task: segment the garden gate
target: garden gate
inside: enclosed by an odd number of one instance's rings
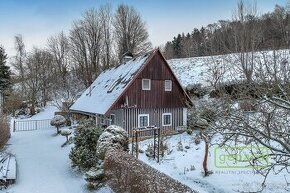
[[[54,127],[50,125],[50,119],[46,119],[42,120],[14,120],[13,123],[13,130],[14,132],[19,131],[29,131],[41,129],[53,128]]]

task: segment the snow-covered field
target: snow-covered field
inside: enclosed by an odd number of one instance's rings
[[[193,189],[198,191],[201,193],[223,193],[246,192],[254,192],[258,191],[263,180],[262,176],[253,172],[252,169],[240,168],[216,168],[214,162],[214,146],[210,147],[208,163],[208,168],[214,173],[207,177],[203,177],[202,172],[202,164],[204,153],[204,144],[202,141],[198,146],[194,142],[193,136],[183,133],[184,134],[175,135],[167,139],[167,144],[171,153],[165,156],[159,164],[154,160],[148,158],[144,153],[139,155],[139,159],[151,166],[187,185]],[[284,174],[276,175],[271,174],[267,180],[266,187],[263,191],[263,193],[282,193],[290,191],[290,187],[286,185],[285,177],[289,181],[290,177],[289,174]],[[147,140],[140,143],[140,149],[146,150],[148,144],[152,143],[152,140]],[[183,147],[183,151],[177,151],[177,145],[180,140]],[[186,150],[185,146],[189,146],[190,148]],[[192,171],[193,165],[195,169]]]
[[[218,82],[225,83],[229,82],[231,83],[245,79],[241,66],[239,58],[240,58],[239,53],[235,53],[231,54],[199,57],[173,59],[167,60],[168,63],[183,87],[189,87],[189,88],[193,85],[199,84],[205,87],[212,86],[212,82],[214,82],[219,76]],[[253,78],[259,74],[261,69],[261,64],[263,69],[268,64],[272,69],[276,65],[269,65],[269,63],[273,62],[273,51],[263,51],[261,52],[254,52],[254,69]],[[284,50],[279,50],[274,53],[278,64],[285,59],[289,62],[289,57],[290,49]],[[278,65],[275,70],[280,71],[282,67]]]
[[[61,136],[62,135],[55,136],[56,130],[54,129],[40,129],[42,130],[15,132],[13,132],[11,138],[8,143],[8,151],[16,155],[18,169],[17,174],[17,179],[16,183],[5,190],[0,191],[0,192],[11,193],[57,193],[55,192],[64,193],[82,193],[89,192],[86,188],[84,179],[81,173],[72,169],[70,166],[70,160],[68,155],[72,146],[67,145],[63,147],[60,146],[65,142],[65,137]],[[56,108],[49,106],[46,110],[30,118],[31,120],[49,119],[53,117]],[[104,188],[94,192],[107,193],[111,192],[108,188]]]

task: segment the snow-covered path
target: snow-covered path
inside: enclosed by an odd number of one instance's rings
[[[10,146],[9,150],[16,155],[18,167],[18,172],[17,183],[4,192],[13,193],[55,193],[59,192],[64,193],[78,193],[87,192],[84,181],[81,174],[71,169],[68,155],[70,151],[71,147],[67,146],[61,147],[65,140],[65,138],[61,136],[55,136],[55,130],[35,130],[37,131],[18,132],[12,133],[12,137],[9,142]],[[100,192],[108,192],[107,190],[99,191]]]
[[[16,184],[12,185],[6,190],[0,192],[11,193],[84,193],[89,192],[86,188],[85,181],[81,173],[72,169],[70,166],[69,151],[70,153],[71,146],[60,147],[65,141],[65,137],[60,135],[56,136],[56,129],[44,129],[42,130],[27,131],[17,132],[13,132],[11,138],[8,143],[8,151],[16,155],[17,163],[17,179]],[[112,192],[108,188],[103,188],[95,193],[108,193]],[[43,112],[43,115],[37,118],[50,118],[47,113]]]
[[[67,147],[61,148],[61,144],[64,142],[64,138],[60,136],[52,136],[56,132],[53,130],[36,130],[38,131],[17,132],[12,134],[12,137],[10,141],[11,146],[10,151],[16,155],[18,166],[18,176],[16,185],[11,188],[9,192],[21,193],[32,192],[36,193],[53,192],[82,192],[84,181],[83,183],[80,176],[71,170],[68,156],[63,156],[68,154],[71,148]]]

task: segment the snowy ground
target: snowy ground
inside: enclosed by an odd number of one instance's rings
[[[58,192],[65,193],[83,193],[88,192],[85,186],[85,182],[81,173],[72,169],[70,166],[70,160],[68,155],[72,146],[60,147],[65,141],[65,137],[61,136],[55,136],[56,130],[54,129],[44,129],[42,130],[28,131],[16,132],[12,133],[12,136],[8,143],[9,143],[8,151],[16,155],[18,170],[17,183],[11,186],[7,189],[0,192],[11,193],[54,193]],[[53,114],[56,109],[53,107],[49,107],[44,111],[30,118],[34,120],[45,119],[49,119],[53,117]],[[103,193],[108,193],[112,192],[107,188],[94,192]]]
[[[193,137],[185,133],[170,137],[166,140],[169,147],[172,152],[164,157],[160,164],[156,163],[156,161],[148,158],[145,154],[139,154],[139,158],[146,163],[151,166],[187,185],[193,189],[203,193],[207,192],[210,193],[255,192],[258,190],[263,179],[260,175],[253,173],[252,169],[225,168],[216,168],[214,164],[214,147],[210,147],[210,153],[208,161],[209,170],[213,171],[213,174],[207,177],[203,177],[202,172],[202,164],[204,153],[204,143],[200,143],[199,145],[195,145]],[[268,176],[267,185],[263,192],[266,193],[279,193],[290,192],[290,186],[286,187],[285,177],[289,182],[290,176],[289,174],[282,174],[277,176],[273,175]],[[140,148],[146,151],[148,143],[151,143],[151,140],[147,140],[140,143]],[[180,140],[183,147],[183,151],[177,151],[177,144]],[[191,149],[185,149],[185,146],[189,146]],[[195,170],[190,171],[193,165]]]

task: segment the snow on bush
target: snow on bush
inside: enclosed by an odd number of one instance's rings
[[[96,167],[91,168],[88,172],[85,173],[85,180],[87,181],[87,185],[89,189],[97,189],[102,187],[103,185],[104,187],[105,178],[104,165],[103,167],[104,162],[102,160],[98,160]]]
[[[50,123],[51,125],[56,127],[57,131],[57,133],[60,133],[59,129],[60,127],[65,125],[66,121],[65,117],[64,117],[61,115],[55,115],[51,121]]]
[[[72,131],[71,129],[62,129],[61,131],[61,135],[66,137],[66,143],[68,143],[68,136],[71,135]]]
[[[101,136],[102,130],[98,127],[97,127],[94,120],[91,119],[81,122],[80,125],[76,127],[74,140],[74,146],[71,151],[69,156],[72,162],[72,166],[86,171],[95,166],[98,160],[96,154],[97,141],[98,141],[100,134]]]
[[[108,149],[113,148],[122,150],[127,151],[128,149],[128,142],[129,144],[127,132],[122,128],[118,126],[114,125],[110,125],[112,126],[107,127],[101,135],[98,141],[97,146],[97,154],[98,158],[102,160],[105,158],[105,154]]]
[[[72,130],[70,129],[65,129],[61,130],[61,135],[66,136],[70,135],[72,132]]]

